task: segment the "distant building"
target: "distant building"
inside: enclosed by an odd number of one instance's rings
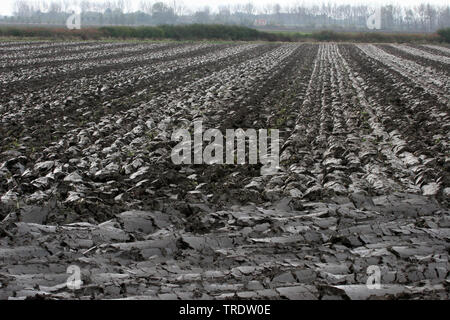
[[[254,24],[254,26],[266,26],[267,24],[267,20],[265,19],[255,19]]]

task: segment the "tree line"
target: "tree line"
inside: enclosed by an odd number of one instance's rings
[[[76,10],[81,10],[82,26],[144,26],[192,24],[218,24],[248,26],[269,30],[323,30],[327,29],[347,31],[363,31],[368,30],[366,22],[368,17],[373,13],[375,7],[368,5],[342,5],[326,3],[311,5],[302,4],[283,6],[276,4],[259,6],[252,3],[231,5],[222,5],[215,8],[207,7],[196,9],[184,5],[178,0],[163,2],[159,1],[143,0],[136,6],[129,0],[101,1],[103,2],[84,0],[79,1],[65,0],[16,0],[14,4],[14,12],[12,16],[0,17],[0,23],[7,24],[21,24],[64,25],[68,17]],[[415,6],[386,5],[381,7],[381,31],[404,32],[434,32],[439,29],[450,27],[450,5],[439,6],[424,3]]]

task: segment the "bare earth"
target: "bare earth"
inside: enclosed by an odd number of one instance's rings
[[[51,299],[374,299],[449,299],[450,197],[450,53],[446,47],[418,45],[364,44],[276,44],[250,43],[218,44],[200,43],[0,42],[0,299],[46,298]],[[204,128],[231,129],[280,129],[281,167],[277,175],[260,176],[260,165],[173,165],[170,156],[174,143],[170,134],[177,128],[192,128],[194,120],[203,120]],[[79,266],[83,285],[77,291],[66,287],[68,266]],[[381,290],[366,287],[368,266],[377,266],[381,271]]]

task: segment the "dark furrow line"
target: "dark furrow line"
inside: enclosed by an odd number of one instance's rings
[[[95,43],[91,46],[82,46],[78,49],[70,49],[70,45],[69,47],[64,46],[62,49],[53,51],[40,53],[36,55],[34,54],[29,55],[25,54],[19,57],[10,57],[4,58],[0,53],[0,63],[19,61],[23,60],[34,59],[50,58],[56,55],[59,57],[63,57],[67,55],[73,55],[79,53],[84,53],[96,51],[103,51],[119,49],[128,47],[131,48],[143,45],[138,43],[119,43],[111,45],[104,46],[98,43]],[[25,66],[33,64],[31,63],[27,64],[19,64],[15,66]],[[52,50],[55,48],[48,48],[47,50]],[[41,50],[45,52],[45,49]],[[8,67],[2,67],[6,69]]]
[[[213,48],[215,50],[219,50],[225,46],[212,46],[214,47],[201,48],[173,55],[168,58],[166,57],[149,58],[144,60],[125,63],[119,63],[85,69],[81,71],[77,70],[70,71],[66,73],[61,73],[51,74],[48,78],[44,78],[28,80],[21,80],[8,83],[0,88],[1,92],[0,101],[6,101],[11,95],[18,94],[22,95],[27,92],[31,92],[41,90],[62,82],[70,85],[70,82],[77,79],[91,77],[98,77],[111,72],[117,72],[122,70],[126,70],[145,65],[153,64],[185,58],[192,56],[198,56],[204,54]],[[155,48],[154,52],[160,52],[172,47],[170,45],[162,48]]]
[[[391,54],[402,58],[408,60],[412,61],[421,65],[425,67],[431,67],[438,71],[442,72],[449,76],[450,76],[450,65],[422,57],[408,53],[399,49],[393,47],[389,45],[376,45],[381,49]]]

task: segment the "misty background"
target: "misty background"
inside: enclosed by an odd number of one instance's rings
[[[94,26],[110,26],[114,25],[133,26],[172,24],[221,24],[246,26],[264,30],[279,30],[310,31],[330,29],[338,31],[368,31],[366,21],[376,7],[381,7],[382,19],[382,32],[432,32],[442,28],[450,27],[450,5],[445,1],[436,0],[430,3],[415,1],[402,1],[392,4],[385,4],[378,0],[372,1],[365,4],[354,1],[333,2],[307,1],[298,2],[282,0],[278,1],[226,1],[222,0],[202,1],[211,5],[200,5],[191,1],[172,0],[168,1],[140,0],[141,1],[121,0],[102,1],[90,0],[73,1],[67,0],[8,0],[2,3],[0,25],[38,25],[63,26],[74,10],[82,12],[81,17],[83,27]]]

